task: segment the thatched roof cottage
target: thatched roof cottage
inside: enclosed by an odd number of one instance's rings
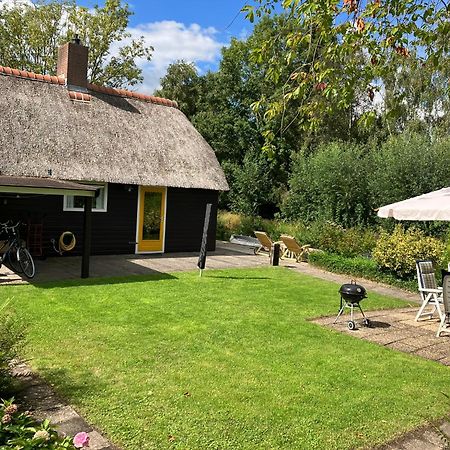
[[[60,47],[57,76],[42,75],[0,66],[0,144],[2,151],[0,162],[0,186],[11,185],[11,177],[19,181],[14,185],[27,184],[24,180],[32,179],[43,187],[49,181],[63,180],[98,186],[97,193],[92,205],[92,253],[104,254],[191,251],[199,249],[206,204],[213,203],[213,213],[209,249],[214,249],[214,240],[218,192],[229,189],[224,174],[211,148],[173,101],[123,90],[87,84],[87,48],[74,41]],[[50,240],[69,230],[80,236],[77,251],[81,250],[84,199],[66,187],[65,195],[34,195],[32,190],[17,189],[20,195],[7,194],[11,188],[0,190],[1,201],[0,220],[21,217],[32,223],[42,223],[43,250],[50,254]]]

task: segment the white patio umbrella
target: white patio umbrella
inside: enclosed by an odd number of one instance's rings
[[[425,194],[388,205],[379,208],[377,215],[382,218],[392,217],[398,220],[425,221],[431,221],[435,220],[444,221],[450,221],[450,187],[442,189]]]

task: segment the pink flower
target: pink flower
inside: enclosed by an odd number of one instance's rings
[[[80,432],[75,435],[73,439],[73,443],[76,448],[81,448],[88,447],[89,445],[89,438],[90,440],[88,433],[84,432]]]
[[[11,423],[12,419],[11,415],[10,414],[6,414],[2,417],[1,422],[2,424],[6,425],[10,423]]]
[[[8,406],[7,406],[4,411],[7,414],[15,414],[18,410],[18,406],[16,404],[12,404]]]

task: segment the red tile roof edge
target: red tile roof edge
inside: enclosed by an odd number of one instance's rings
[[[97,92],[104,94],[128,98],[133,98],[156,104],[162,105],[170,107],[178,108],[177,102],[167,99],[130,91],[125,89],[116,89],[88,83],[87,87],[90,91]],[[44,75],[8,67],[0,65],[0,74],[22,78],[37,81],[60,85],[65,85],[65,78],[56,76]],[[73,95],[76,91],[69,91],[69,97],[74,100],[90,101],[90,94],[84,94],[84,98],[79,98]]]
[[[24,70],[15,69],[8,67],[0,65],[0,74],[12,76],[38,81],[61,85],[65,85],[65,79],[62,77],[38,74],[33,72],[29,72]]]
[[[178,102],[167,99],[139,93],[131,91],[124,89],[118,89],[106,87],[94,84],[90,84],[88,83],[87,87],[89,91],[98,92],[104,94],[122,97],[133,98],[157,104],[171,107],[178,108]]]
[[[91,95],[89,94],[84,93],[76,91],[69,91],[69,97],[73,100],[85,102],[89,102],[91,99]]]

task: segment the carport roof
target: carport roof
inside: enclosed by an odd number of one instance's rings
[[[64,181],[48,178],[23,177],[3,176],[0,175],[0,193],[23,194],[59,195],[73,195],[85,197],[94,197],[98,186],[87,185],[69,181]]]

